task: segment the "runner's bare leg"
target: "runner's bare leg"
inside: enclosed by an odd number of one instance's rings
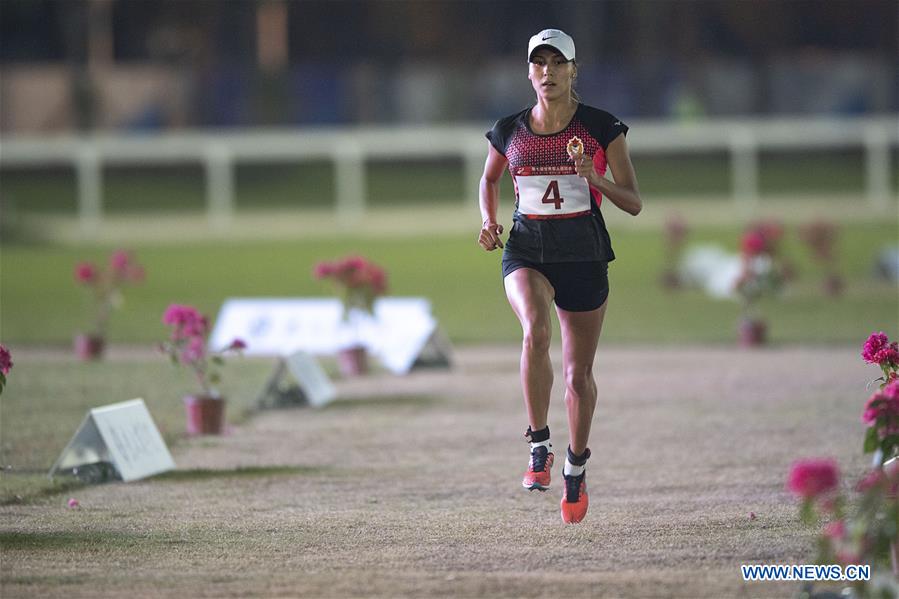
[[[570,312],[556,307],[561,327],[563,358],[563,371],[565,382],[565,399],[569,424],[571,450],[576,455],[582,455],[587,447],[594,412],[597,399],[597,387],[592,373],[595,354],[607,306],[607,302],[595,310],[584,312]]]
[[[554,291],[548,280],[540,273],[532,269],[522,268],[514,271],[505,277],[504,282],[507,298],[522,326],[523,340],[520,367],[520,374],[529,421],[532,430],[540,430],[546,427],[553,379],[553,372],[549,354],[552,331],[551,316],[551,304],[554,297]]]

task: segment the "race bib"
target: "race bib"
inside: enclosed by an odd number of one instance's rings
[[[590,212],[592,199],[588,183],[582,178],[575,174],[573,166],[558,166],[556,167],[519,167],[514,174],[519,198],[518,210],[521,214],[535,218],[569,218],[582,215]]]

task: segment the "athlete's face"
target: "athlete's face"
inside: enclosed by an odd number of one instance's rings
[[[570,94],[573,80],[576,74],[576,67],[574,63],[566,60],[562,54],[549,48],[540,48],[533,53],[529,64],[529,78],[537,95],[548,100],[552,100],[565,97],[566,99]]]

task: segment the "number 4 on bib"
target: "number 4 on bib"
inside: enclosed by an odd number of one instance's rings
[[[558,180],[551,180],[542,198],[542,203],[547,204],[555,204],[555,209],[560,210],[564,200],[560,195]]]

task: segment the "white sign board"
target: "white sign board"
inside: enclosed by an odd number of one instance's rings
[[[686,284],[704,289],[710,296],[717,299],[735,298],[735,285],[742,271],[742,263],[740,257],[714,245],[690,246],[685,254],[679,267],[680,277]]]
[[[235,338],[241,338],[248,344],[247,355],[289,355],[300,350],[315,354],[335,354],[339,350],[355,343],[362,344],[390,370],[398,374],[406,373],[419,362],[419,357],[438,333],[437,323],[431,314],[430,303],[425,298],[407,297],[392,297],[376,299],[373,318],[356,318],[349,322],[343,320],[343,307],[338,299],[288,298],[230,298],[223,304],[210,339],[210,348],[216,350],[227,346]],[[449,345],[444,341],[438,350],[443,353],[443,365],[449,365]]]
[[[90,410],[79,428],[49,473],[50,477],[58,471],[101,462],[108,462],[113,464],[123,481],[127,482],[174,469],[175,464],[165,444],[142,399],[137,399]]]
[[[315,407],[321,407],[333,401],[336,396],[336,390],[330,379],[313,356],[303,351],[298,351],[286,358],[287,369],[294,378],[306,397],[309,404]]]
[[[260,408],[281,408],[308,405],[319,407],[326,405],[336,398],[337,392],[326,372],[322,369],[315,357],[303,351],[299,351],[285,358],[279,358],[263,389],[257,400]]]

